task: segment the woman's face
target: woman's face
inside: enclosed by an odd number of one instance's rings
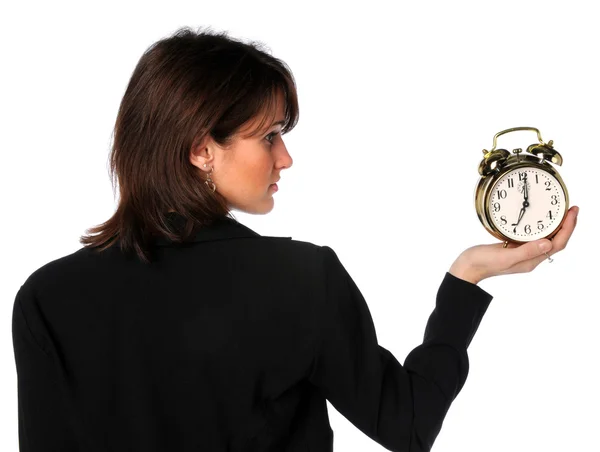
[[[280,178],[281,169],[292,167],[293,160],[287,150],[280,133],[284,116],[284,109],[283,98],[280,96],[277,106],[277,113],[272,124],[267,124],[268,128],[262,133],[254,137],[245,139],[239,136],[235,137],[233,143],[228,149],[224,149],[219,146],[209,137],[192,152],[190,158],[192,163],[204,172],[204,180],[212,167],[211,177],[216,187],[216,191],[225,197],[230,208],[253,214],[264,214],[271,211],[274,204],[273,195],[276,190],[273,186]],[[258,124],[256,119],[242,129],[242,134]]]

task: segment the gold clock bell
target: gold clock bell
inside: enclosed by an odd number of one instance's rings
[[[510,243],[519,244],[543,238],[551,238],[560,230],[569,208],[568,191],[560,175],[553,165],[562,166],[563,158],[553,147],[553,141],[544,142],[538,129],[531,127],[515,127],[498,132],[494,137],[492,150],[483,150],[484,156],[478,168],[480,176],[475,189],[475,206],[478,217],[485,228],[495,237],[503,241],[505,248]],[[496,149],[498,137],[509,132],[528,130],[536,131],[539,142],[529,145],[524,153],[519,147],[510,152],[505,149]]]

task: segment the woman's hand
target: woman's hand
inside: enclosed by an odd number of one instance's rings
[[[564,249],[568,242],[576,225],[577,214],[579,210],[578,206],[573,206],[569,210],[566,218],[559,232],[551,240],[542,239],[518,245],[509,243],[507,248],[503,248],[503,242],[492,244],[475,246],[467,249],[460,254],[449,270],[452,275],[475,284],[487,278],[505,274],[530,272],[546,259],[546,253],[550,256]]]

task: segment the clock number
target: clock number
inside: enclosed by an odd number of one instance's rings
[[[502,189],[503,190],[498,190],[498,198],[502,199],[506,198],[507,194],[506,190]]]
[[[501,208],[500,203],[496,202],[495,204],[494,202],[493,208],[494,206],[494,211],[496,212],[500,211]]]
[[[508,186],[509,188],[513,188],[514,186],[514,181],[511,177],[509,180],[508,178]]]
[[[542,230],[544,229],[543,220],[538,220],[538,230]]]
[[[519,174],[519,181],[522,181],[526,176],[526,172],[521,172],[517,173]]]
[[[551,190],[551,183],[550,181],[546,181],[545,183],[546,187],[547,188],[544,190],[549,191]]]
[[[553,219],[552,216],[552,211],[549,210],[547,215],[545,216],[551,220]]]
[[[536,180],[536,184],[538,184],[539,183],[538,178],[538,174],[535,175]]]
[[[503,215],[500,217],[501,221],[501,225],[503,226],[507,224],[507,221],[505,216]]]
[[[558,202],[557,195],[552,195],[551,198],[552,198],[551,205],[556,205]]]
[[[524,230],[526,234],[530,234],[531,232],[531,226],[528,224],[527,224],[524,229]]]

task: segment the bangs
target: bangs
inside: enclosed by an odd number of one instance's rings
[[[269,57],[267,62],[252,58],[246,58],[230,76],[224,87],[232,87],[228,94],[231,100],[228,106],[224,107],[225,112],[218,120],[211,133],[213,137],[220,143],[230,144],[234,137],[249,138],[265,133],[272,125],[274,121],[283,120],[281,132],[284,134],[292,130],[297,125],[299,114],[297,92],[294,79],[288,67],[282,61]],[[284,118],[277,117],[279,110],[283,110]]]
[[[297,125],[299,114],[296,87],[291,79],[284,77],[271,83],[271,87],[256,87],[253,93],[249,94],[246,105],[245,112],[249,119],[239,126],[238,131],[239,135],[243,138],[251,138],[267,132],[267,131],[277,119],[283,119],[282,134],[288,133]],[[284,118],[279,118],[276,117],[280,108],[280,102],[283,102]]]
[[[252,119],[240,127],[240,133],[242,138],[251,138],[266,133],[276,119],[280,99],[282,93],[276,88],[270,90],[270,94],[262,98]],[[285,119],[286,125],[289,121],[286,117]]]

